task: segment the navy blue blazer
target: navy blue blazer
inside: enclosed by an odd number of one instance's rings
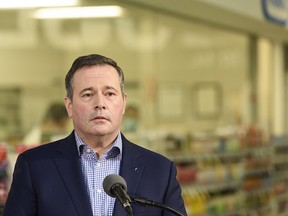
[[[3,216],[93,216],[81,169],[81,164],[76,145],[74,133],[72,132],[69,136],[63,139],[28,150],[18,156],[14,170],[12,183],[4,210]],[[120,175],[126,180],[128,189],[128,195],[136,197],[143,197],[166,205],[181,212],[183,214],[187,216],[181,194],[181,189],[176,178],[176,168],[173,162],[158,154],[131,143],[121,133],[123,144],[123,155],[120,167]],[[175,215],[170,212],[161,210],[160,208],[132,204],[133,211],[135,216],[162,216]],[[116,200],[113,215],[116,216],[121,216],[128,215]]]

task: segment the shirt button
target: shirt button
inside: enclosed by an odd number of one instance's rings
[[[86,151],[86,153],[89,153],[87,154],[91,153],[91,149],[87,148]]]
[[[96,164],[97,167],[100,167],[101,164],[98,162]]]
[[[97,189],[97,193],[101,193],[101,189]]]

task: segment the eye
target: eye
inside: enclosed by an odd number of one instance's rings
[[[117,95],[113,92],[110,91],[108,92],[107,93],[108,96],[112,96]]]
[[[86,93],[82,95],[82,97],[87,98],[93,96],[93,94],[91,93]]]

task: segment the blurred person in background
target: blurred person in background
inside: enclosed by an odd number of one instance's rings
[[[176,168],[174,163],[161,155],[148,150],[128,141],[120,131],[121,122],[125,111],[127,96],[124,90],[124,73],[114,60],[97,54],[78,57],[73,63],[65,78],[65,83],[67,94],[65,98],[65,104],[69,117],[72,118],[74,129],[70,135],[63,139],[28,150],[18,156],[13,176],[13,181],[4,210],[4,216],[98,216],[123,216],[127,214],[120,203],[105,193],[102,186],[103,181],[107,175],[114,174],[122,176],[127,181],[128,193],[131,197],[140,197],[155,201],[177,210],[187,216],[181,193],[181,188],[176,178]],[[168,211],[158,208],[144,206],[131,203],[134,215],[161,216],[175,215]]]
[[[137,132],[139,125],[139,113],[138,108],[134,105],[128,105],[126,108],[124,117],[122,123],[122,131],[125,132],[129,133],[130,132]]]
[[[33,146],[57,140],[57,139],[64,138],[67,134],[67,127],[69,119],[64,103],[54,102],[48,108],[42,121],[40,125],[34,126],[30,132],[24,137],[23,142],[24,145],[31,145]]]

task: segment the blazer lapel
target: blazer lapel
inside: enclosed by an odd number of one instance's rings
[[[144,165],[141,158],[141,153],[135,148],[134,144],[130,143],[122,134],[122,143],[123,145],[122,158],[120,170],[120,174],[125,180],[127,184],[128,192],[128,194],[132,197],[137,195],[137,188],[141,179],[141,176],[144,170]],[[116,216],[121,215],[125,215],[123,208],[120,203],[116,201],[115,203],[114,214],[112,215]]]
[[[69,137],[63,140],[62,145],[58,149],[57,155],[54,160],[59,172],[75,206],[77,212],[79,216],[93,216],[93,215],[88,195],[87,195],[83,176],[81,170],[81,162],[77,150],[76,143],[73,132]]]
[[[141,154],[133,148],[133,144],[129,144],[123,149],[127,148],[128,149],[123,151],[123,157],[120,170],[120,174],[126,181],[129,195],[133,196],[136,195],[137,189],[137,187],[141,179],[141,175],[142,175],[144,169],[144,165],[141,159]]]

